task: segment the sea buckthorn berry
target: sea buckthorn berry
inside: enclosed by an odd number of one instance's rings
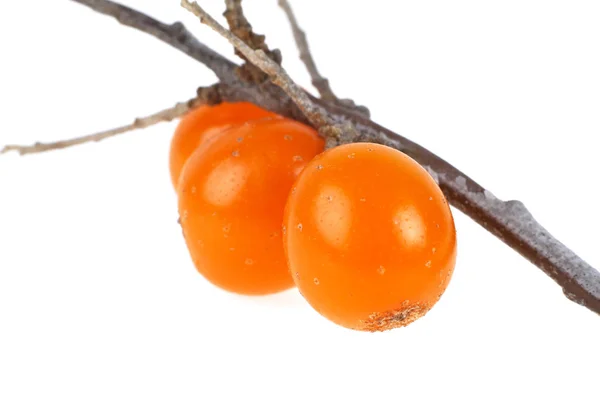
[[[430,175],[412,159],[398,151],[381,145],[366,143],[354,143],[333,148],[314,158],[306,167],[294,185],[286,206],[284,220],[284,247],[292,277],[301,293],[316,310],[331,321],[348,328],[367,331],[381,331],[407,325],[424,315],[437,301],[445,290],[454,268],[456,253],[456,239],[453,217],[442,192]]]
[[[284,254],[281,229],[285,204],[293,183],[303,168],[314,156],[323,151],[324,143],[315,130],[298,122],[284,119],[258,121],[238,126],[217,137],[209,146],[200,146],[190,158],[183,169],[178,189],[180,221],[187,246],[196,267],[200,273],[215,285],[236,293],[253,295],[275,293],[292,287],[294,283],[288,271]]]
[[[234,126],[253,120],[265,118],[282,118],[277,115],[258,107],[251,103],[239,102],[241,103],[223,103],[213,106],[201,106],[185,115],[181,120],[175,131],[171,143],[169,161],[172,184],[176,188],[181,170],[187,160],[197,147],[206,142],[210,142],[216,134]]]

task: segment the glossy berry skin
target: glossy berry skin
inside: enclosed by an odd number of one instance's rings
[[[455,227],[449,207],[440,189],[428,173],[412,159],[398,151],[381,145],[366,143],[356,143],[337,147],[327,151],[311,161],[295,183],[286,206],[284,221],[284,245],[291,273],[301,293],[318,312],[335,323],[354,330],[380,331],[407,325],[422,316],[434,305],[445,290],[454,268],[456,253]]]
[[[196,267],[201,274],[212,283],[226,290],[240,294],[255,295],[275,293],[293,287],[294,283],[288,271],[283,250],[281,229],[285,204],[293,183],[303,168],[314,156],[323,151],[324,143],[315,130],[292,120],[280,119],[258,121],[239,126],[224,133],[208,146],[201,146],[190,158],[183,169],[178,190],[180,220],[187,246]]]
[[[181,170],[190,156],[202,143],[209,142],[214,139],[215,135],[234,126],[253,120],[265,118],[280,118],[279,116],[266,110],[260,108],[251,103],[239,102],[241,103],[223,103],[213,106],[201,106],[191,111],[182,118],[175,131],[171,143],[169,159],[171,178],[173,185],[176,189]]]

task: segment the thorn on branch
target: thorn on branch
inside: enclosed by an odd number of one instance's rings
[[[185,102],[178,103],[174,106],[160,111],[145,117],[137,118],[131,124],[92,134],[60,141],[45,143],[36,142],[32,145],[6,145],[0,152],[2,154],[14,151],[22,155],[38,153],[54,150],[62,149],[90,142],[97,142],[131,131],[148,127],[163,122],[169,122],[184,115],[192,109],[204,103],[204,98],[194,98]],[[206,93],[207,99],[210,94]]]

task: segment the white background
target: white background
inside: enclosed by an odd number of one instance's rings
[[[22,158],[15,155],[0,156],[0,399],[343,399],[347,398],[462,399],[599,398],[600,317],[564,298],[558,286],[544,274],[458,211],[454,211],[459,239],[459,256],[454,278],[439,304],[424,318],[409,327],[380,334],[359,333],[337,327],[314,312],[295,291],[264,298],[243,298],[214,289],[193,269],[177,224],[176,199],[170,184],[166,159],[173,122],[96,144]],[[434,150],[503,199],[521,199],[550,231],[595,267],[600,266],[598,192],[600,113],[600,6],[597,0],[417,1],[293,1],[321,69],[338,93],[370,106],[374,120]],[[70,1],[1,2],[0,144],[58,140],[116,126],[192,97],[196,86],[214,83],[214,77],[203,66],[155,40]],[[247,12],[258,32],[267,34],[269,44],[281,48],[290,74],[307,88],[310,82],[299,61],[288,26],[274,0],[248,1]],[[232,52],[226,43],[179,8],[177,0],[131,1],[126,3],[168,22],[183,20],[203,41],[231,56]],[[201,2],[220,15],[222,2],[205,0]]]

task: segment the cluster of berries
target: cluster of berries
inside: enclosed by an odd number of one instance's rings
[[[173,184],[177,191],[180,221],[187,246],[197,270],[213,284],[231,292],[249,295],[271,294],[296,286],[305,299],[323,316],[342,326],[357,330],[380,331],[406,325],[422,316],[434,305],[445,290],[454,269],[456,254],[456,239],[453,218],[443,193],[429,174],[413,160],[399,151],[374,143],[358,143],[343,145],[324,151],[324,142],[313,128],[246,103],[224,103],[216,106],[203,106],[187,114],[179,124],[172,140],[170,155],[170,168]]]

